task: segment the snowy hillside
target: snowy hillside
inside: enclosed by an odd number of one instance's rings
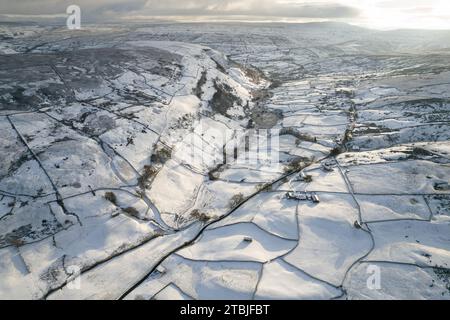
[[[378,32],[340,24],[321,23],[300,25],[175,24],[87,27],[78,32],[57,28],[0,26],[0,299],[450,299],[450,39],[445,32],[411,34],[405,31]],[[379,270],[380,287],[375,289],[368,286],[369,270]]]

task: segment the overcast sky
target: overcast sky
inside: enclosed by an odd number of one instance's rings
[[[378,29],[410,28],[431,29],[450,29],[450,0],[311,0],[0,0],[0,19],[14,20],[36,18],[57,18],[64,19],[65,12],[68,5],[73,4],[80,5],[82,12],[82,17],[106,22],[120,19],[126,19],[135,21],[139,19],[148,20],[155,18],[163,18],[183,20],[231,20],[299,22],[327,20],[345,22]]]

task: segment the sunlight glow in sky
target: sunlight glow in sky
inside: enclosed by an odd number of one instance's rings
[[[446,0],[416,0],[402,1],[363,0],[359,1],[342,1],[348,3],[353,2],[353,6],[360,9],[360,16],[351,22],[372,28],[383,29],[403,28],[424,29],[450,29],[450,1]]]

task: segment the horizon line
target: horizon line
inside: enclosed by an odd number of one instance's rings
[[[138,24],[170,23],[187,24],[218,24],[222,23],[229,24],[237,23],[246,24],[274,24],[297,25],[318,24],[335,23],[368,30],[379,31],[450,31],[450,28],[413,28],[409,27],[389,28],[379,28],[354,22],[348,22],[326,19],[311,19],[311,21],[302,21],[276,20],[264,19],[260,20],[256,19],[213,19],[209,20],[203,18],[213,18],[217,16],[197,16],[201,19],[190,19],[185,16],[135,16],[131,17],[125,17],[108,21],[102,19],[96,20],[87,18],[84,23],[86,25],[111,25],[124,24],[124,22],[129,25]],[[31,23],[41,25],[65,25],[67,15],[61,14],[49,16],[47,15],[24,15],[0,14],[0,24],[10,24],[14,23],[21,24]],[[2,20],[2,17],[19,18],[15,20],[11,19]],[[239,17],[237,16],[229,16],[232,17]]]

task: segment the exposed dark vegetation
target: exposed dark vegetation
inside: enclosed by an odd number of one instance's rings
[[[280,131],[280,136],[286,135],[290,135],[295,137],[296,138],[301,141],[313,142],[313,143],[317,142],[317,139],[316,138],[308,134],[300,133],[297,129],[289,127],[287,128],[282,128]]]
[[[433,201],[435,208],[436,212],[433,213],[436,215],[450,215],[450,194],[448,195],[435,195],[428,197],[429,201]]]
[[[353,133],[351,129],[347,129],[344,135],[344,137],[342,141],[343,146],[344,145],[351,141],[353,137]]]
[[[253,66],[241,66],[241,70],[243,70],[244,74],[249,78],[255,83],[259,83],[265,79],[265,76],[263,72],[257,68]]]
[[[269,129],[276,125],[278,121],[282,119],[283,116],[281,110],[276,110],[268,109],[265,107],[258,105],[251,110],[250,115],[252,122],[252,127],[259,129]]]
[[[12,175],[15,172],[25,163],[33,159],[31,155],[27,152],[26,153],[22,153],[18,159],[16,161],[12,162],[11,163],[10,167],[8,169],[8,175]]]
[[[208,216],[208,215],[204,213],[199,211],[198,209],[194,209],[190,214],[192,218],[193,218],[199,221],[203,222],[207,222],[212,218]]]
[[[311,164],[311,160],[307,158],[301,157],[297,157],[293,159],[285,166],[284,171],[285,173],[289,173],[298,171],[310,165]]]
[[[229,206],[230,208],[234,208],[235,207],[241,203],[245,200],[244,195],[241,193],[239,193],[235,195],[230,199]]]
[[[27,224],[15,229],[14,229],[10,232],[4,235],[0,235],[0,248],[2,248],[6,246],[12,246],[19,247],[25,244],[24,237],[33,238],[33,233],[35,233],[31,224]]]
[[[238,63],[230,58],[229,56],[228,58],[228,62],[229,60],[230,64],[240,69],[246,76],[247,77],[253,81],[251,82],[257,83],[257,84],[264,80],[266,80],[266,77],[263,71],[256,67],[252,65],[246,64],[245,65]]]
[[[258,192],[267,192],[272,191],[272,184],[268,183],[264,183],[266,184],[261,184],[257,185],[256,189],[257,189]]]
[[[124,212],[134,217],[138,218],[139,216],[139,211],[133,207],[129,207],[122,209]]]
[[[178,128],[185,129],[190,129],[194,123],[196,116],[193,114],[186,114],[184,115],[178,119],[175,125],[171,126],[171,129],[180,129]]]
[[[444,283],[447,290],[447,292],[443,292],[442,295],[449,294],[450,294],[450,269],[446,268],[438,267],[437,266],[432,269],[438,278],[440,280]]]
[[[111,191],[104,193],[104,198],[116,206],[117,206],[117,198],[114,192],[109,192]]]
[[[432,156],[434,155],[430,152],[422,148],[418,147],[414,147],[411,153],[415,156]]]
[[[330,151],[330,155],[333,156],[337,156],[343,153],[344,151],[341,146],[337,146],[335,147]]]
[[[210,103],[211,107],[213,111],[227,117],[231,117],[228,114],[228,110],[236,104],[238,105],[242,105],[242,100],[234,94],[234,90],[227,84],[221,83],[216,80],[214,82],[214,87],[216,91]]]
[[[223,168],[224,164],[220,163],[222,164],[219,164],[208,172],[208,176],[211,181],[214,181],[218,179],[221,171]]]
[[[227,74],[227,71],[224,66],[215,59],[211,57],[211,58],[214,62],[216,66],[217,70],[218,70],[223,73],[226,74]],[[206,51],[208,51],[207,49]]]
[[[203,86],[206,84],[207,80],[207,72],[205,71],[203,71],[199,80],[196,87],[194,88],[193,92],[201,101],[204,92],[203,90]]]
[[[387,133],[394,132],[391,129],[382,127],[372,123],[373,124],[366,124],[363,126],[358,127],[355,131],[358,135],[365,135],[374,134]]]
[[[260,89],[262,90],[258,90],[252,91],[252,102],[256,103],[257,105],[263,102],[271,97],[272,95],[271,91],[267,89]]]
[[[152,163],[157,164],[164,164],[171,158],[171,154],[172,152],[168,147],[164,146],[160,147],[155,149],[153,155],[152,153],[151,159]]]
[[[141,174],[139,178],[138,179],[138,184],[141,189],[146,189],[149,187],[148,183],[150,179],[154,177],[157,173],[157,170],[151,165],[145,165]]]
[[[17,247],[19,247],[25,244],[25,241],[21,239],[15,238],[11,238],[13,239],[9,239],[8,242],[11,245]]]

